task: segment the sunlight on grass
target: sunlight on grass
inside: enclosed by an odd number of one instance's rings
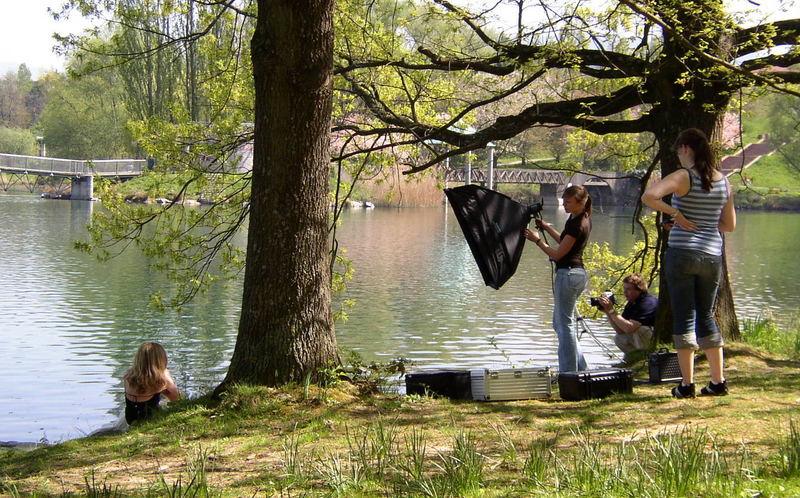
[[[783,327],[779,326],[770,312],[766,311],[752,319],[744,319],[742,326],[742,340],[747,343],[773,353],[784,355],[793,359],[800,359],[800,318],[796,315],[787,321],[787,325]]]

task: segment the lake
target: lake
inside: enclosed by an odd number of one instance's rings
[[[171,369],[181,390],[192,396],[208,390],[223,377],[234,346],[241,294],[241,282],[220,283],[178,311],[158,312],[147,307],[149,294],[158,291],[169,293],[170,282],[149,267],[147,257],[132,249],[105,264],[72,248],[73,241],[87,238],[85,226],[99,203],[43,200],[31,195],[0,195],[0,276],[5,282],[0,288],[0,380],[0,441],[56,441],[79,437],[118,419],[123,405],[121,378],[141,341],[160,341],[169,352]],[[356,301],[346,323],[336,323],[339,346],[359,352],[367,361],[405,357],[421,368],[556,364],[555,338],[551,328],[551,268],[543,254],[531,246],[524,251],[517,274],[498,291],[485,286],[452,212],[444,206],[436,208],[346,210],[337,236],[356,270],[345,297]],[[738,230],[727,237],[731,274],[739,318],[751,318],[768,309],[779,319],[790,319],[800,303],[796,250],[791,242],[800,236],[800,216],[793,213],[740,212]],[[632,243],[630,212],[605,209],[595,212],[592,241],[608,241],[612,248],[621,251]],[[589,320],[581,342],[591,364],[600,365],[618,361],[605,352],[614,349],[611,330],[604,320]],[[542,215],[562,227],[565,214],[552,208]]]

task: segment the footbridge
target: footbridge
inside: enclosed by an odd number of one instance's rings
[[[76,160],[7,154],[0,154],[0,188],[7,191],[10,187],[16,184],[22,184],[32,188],[38,180],[30,181],[30,175],[38,178],[53,177],[71,180],[71,199],[80,200],[91,200],[93,196],[93,181],[95,177],[107,177],[125,179],[140,176],[147,167],[147,160],[135,159],[103,160]]]
[[[585,185],[593,199],[600,204],[625,204],[639,196],[640,180],[632,175],[624,173],[602,171],[598,172],[573,172],[545,169],[493,168],[491,175],[493,180],[489,183],[489,173],[487,168],[473,168],[446,168],[445,173],[445,181],[452,182],[477,183],[485,185],[505,183],[510,184],[539,184],[542,197],[546,205],[558,204],[563,191],[570,185],[575,184]]]

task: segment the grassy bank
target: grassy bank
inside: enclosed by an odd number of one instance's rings
[[[730,177],[732,184],[736,190],[736,203],[738,208],[749,209],[781,210],[796,211],[800,210],[800,175],[778,154],[764,157],[745,170],[743,175],[736,174]]]
[[[729,397],[676,400],[668,395],[668,385],[636,385],[633,394],[579,402],[552,400],[480,403],[452,401],[418,396],[403,397],[366,392],[345,381],[328,387],[292,386],[282,389],[242,387],[217,404],[204,400],[184,401],[156,419],[123,434],[75,440],[29,452],[9,451],[0,454],[0,492],[11,495],[164,496],[590,496],[795,496],[800,495],[800,363],[741,345],[728,347],[728,376],[732,392]],[[706,380],[709,373],[701,356],[698,362],[698,383]]]

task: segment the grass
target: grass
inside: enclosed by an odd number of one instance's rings
[[[777,154],[770,156],[763,157],[744,172],[750,180],[747,186],[743,183],[743,177],[737,174],[730,177],[733,186],[736,190],[735,199],[737,207],[777,210],[800,210],[800,174]]]
[[[724,398],[672,399],[666,385],[636,385],[632,394],[578,402],[564,402],[558,399],[484,403],[459,402],[422,396],[408,397],[363,393],[355,386],[345,382],[326,387],[295,385],[280,389],[240,386],[219,402],[203,399],[180,402],[172,409],[122,434],[69,441],[28,451],[0,451],[0,494],[66,496],[559,496],[797,496],[800,492],[800,361],[741,344],[726,347],[731,395]],[[698,382],[708,377],[707,364],[698,356]],[[646,366],[639,363],[637,378],[646,378]]]
[[[755,208],[796,210],[800,209],[800,200],[798,196],[800,192],[800,175],[798,171],[786,162],[779,152],[763,157],[743,172],[750,178],[750,186],[744,186],[741,175],[735,175],[731,177],[733,185],[737,190],[736,202],[738,206]],[[771,126],[770,106],[754,104],[750,108],[745,119],[743,128],[744,132],[743,139],[744,143],[748,144],[759,140],[759,135],[769,133]]]
[[[800,324],[796,315],[790,319],[785,327],[780,327],[769,313],[744,320],[742,328],[742,340],[750,344],[776,354],[781,354],[795,360],[800,360]]]
[[[751,185],[755,188],[762,188],[773,189],[782,192],[800,192],[800,173],[793,167],[785,162],[779,152],[772,155],[763,157],[744,171],[751,180]],[[739,177],[735,178],[740,181]]]

